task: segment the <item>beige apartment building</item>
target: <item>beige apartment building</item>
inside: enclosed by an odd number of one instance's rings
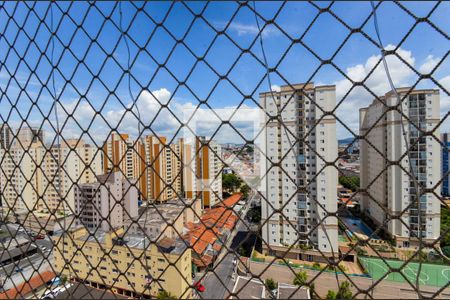
[[[101,174],[101,153],[95,148],[81,140],[69,140],[49,148],[39,141],[30,143],[27,147],[23,147],[23,143],[13,143],[9,149],[0,149],[0,155],[3,159],[2,166],[3,171],[0,175],[2,206],[16,210],[28,210],[37,209],[62,211],[70,207],[74,210],[74,187],[76,183],[96,182],[96,175]]]
[[[177,240],[165,238],[156,243],[152,243],[141,235],[124,234],[123,229],[106,232],[100,230],[95,233],[90,233],[84,228],[75,228],[70,230],[64,235],[60,232],[55,234],[52,238],[57,247],[61,251],[54,251],[54,268],[57,273],[66,275],[69,279],[81,281],[98,289],[111,289],[113,293],[130,297],[142,298],[156,297],[158,293],[164,290],[180,299],[192,298],[192,293],[190,287],[192,280],[191,251],[182,240]],[[76,251],[78,247],[83,253]]]
[[[334,115],[323,116],[325,112],[331,112],[335,107],[335,86],[316,86],[311,83],[289,86],[282,86],[279,92],[266,92],[260,94],[260,102],[264,110],[264,122],[265,154],[261,158],[261,168],[268,171],[261,183],[261,190],[265,195],[265,199],[262,203],[262,236],[266,243],[263,243],[263,250],[272,254],[285,252],[288,246],[294,245],[286,257],[307,260],[322,260],[322,255],[316,250],[319,249],[324,255],[338,254],[338,230],[336,217],[325,218],[328,212],[333,213],[338,209],[336,197],[338,178],[337,170],[332,166],[326,166],[326,162],[333,162],[337,155],[336,122]],[[305,253],[305,246],[313,248]],[[282,214],[275,212],[282,207]],[[281,116],[282,122],[278,121]]]
[[[367,189],[367,193],[363,194],[361,198],[361,210],[387,233],[395,238],[398,247],[418,247],[418,242],[419,229],[418,222],[419,212],[417,204],[414,180],[409,174],[411,167],[406,154],[408,149],[413,171],[417,178],[419,185],[429,189],[434,188],[441,178],[441,155],[439,142],[430,136],[423,136],[425,132],[432,131],[435,136],[439,137],[439,128],[434,129],[440,120],[440,105],[439,90],[412,90],[408,88],[401,88],[397,90],[401,99],[405,98],[402,103],[403,114],[409,118],[402,117],[398,111],[388,109],[397,105],[398,100],[392,91],[373,101],[371,105],[360,110],[360,135],[365,137],[361,141],[360,153],[361,187]],[[440,236],[440,202],[434,194],[430,192],[420,196],[421,224],[421,230],[424,241],[432,242]],[[407,136],[408,148],[404,141],[402,123]],[[398,219],[387,221],[387,217],[400,216],[402,221]],[[388,166],[390,161],[399,161],[400,165]],[[408,208],[412,201],[416,203]],[[439,185],[435,193],[439,192]]]
[[[221,159],[222,155],[221,146],[215,142],[202,136],[196,138],[195,143],[196,176],[197,180],[197,189],[196,194],[202,199],[203,207],[212,207],[217,204],[222,200],[222,173],[223,165]]]
[[[40,163],[40,168],[38,168],[39,184],[42,189],[42,202],[39,207],[44,208],[61,211],[71,209],[72,212],[75,208],[74,197],[74,191],[76,184],[96,182],[96,176],[101,174],[101,152],[95,147],[93,147],[82,140],[73,139],[62,141],[61,145],[57,145],[47,150],[42,146],[39,152],[41,156],[38,160]],[[65,201],[60,201],[62,197]],[[59,162],[60,168],[57,167]]]
[[[135,180],[139,191],[139,196],[146,200],[148,195],[147,184],[147,176],[145,162],[145,150],[144,146],[140,140],[134,140],[127,134],[120,134],[116,132],[112,132],[109,140],[103,145],[103,173],[106,174],[112,172],[121,172],[127,179]]]
[[[137,189],[129,179],[124,178],[122,172],[114,172],[98,176],[98,182],[92,183],[80,184],[75,186],[75,211],[77,223],[85,226],[90,229],[94,229],[100,227],[105,231],[109,231],[124,226],[124,220],[131,218],[136,218],[138,215],[138,193]]]
[[[42,147],[41,143],[35,143],[27,149],[20,147],[10,147],[6,149],[0,149],[0,155],[2,172],[0,172],[0,194],[2,206],[6,215],[9,210],[20,211],[29,211],[33,209],[43,190],[40,180],[40,172],[36,173],[37,160],[41,157]]]
[[[157,202],[162,202],[179,197],[185,196],[190,197],[189,192],[195,190],[196,183],[194,178],[195,170],[195,161],[192,157],[192,145],[184,143],[184,139],[180,139],[175,143],[169,144],[165,137],[147,136],[137,141],[132,140],[127,134],[119,134],[113,133],[111,137],[104,146],[103,168],[105,173],[112,171],[121,171],[127,178],[137,180],[140,196],[144,199]]]

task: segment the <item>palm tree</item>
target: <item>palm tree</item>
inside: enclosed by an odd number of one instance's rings
[[[306,271],[301,271],[297,273],[296,272],[295,277],[293,281],[293,284],[299,286],[306,286],[307,281],[308,277]]]

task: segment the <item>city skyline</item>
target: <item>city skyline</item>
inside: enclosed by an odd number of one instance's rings
[[[61,298],[196,299],[276,299],[443,298],[450,295],[450,64],[449,54],[450,2],[326,1],[108,1],[76,2],[52,1],[21,2],[0,2],[0,298]]]

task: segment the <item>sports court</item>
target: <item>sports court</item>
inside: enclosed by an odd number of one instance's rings
[[[405,277],[415,285],[419,264],[415,262],[411,262],[404,266],[401,271],[404,277],[399,272],[390,273],[387,263],[393,268],[399,268],[403,265],[404,261],[386,260],[386,263],[380,258],[359,257],[360,262],[370,275],[372,278],[377,279],[381,278],[386,273],[390,274],[383,279],[393,281],[402,282],[406,282]],[[437,286],[441,287],[447,284],[450,280],[450,266],[446,265],[429,264],[423,263],[419,278],[420,284],[426,285]]]

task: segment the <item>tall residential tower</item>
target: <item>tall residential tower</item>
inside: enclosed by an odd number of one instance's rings
[[[360,135],[362,136],[360,154],[361,188],[368,190],[361,197],[361,210],[388,234],[396,239],[397,247],[418,247],[419,223],[419,211],[417,205],[415,183],[410,173],[410,163],[406,154],[408,150],[414,174],[420,186],[432,189],[439,181],[441,177],[441,155],[439,142],[431,136],[425,136],[425,132],[432,131],[434,136],[439,137],[439,131],[436,127],[440,119],[439,90],[412,90],[408,88],[401,88],[397,90],[402,102],[402,113],[409,118],[402,117],[398,111],[389,109],[396,106],[398,101],[394,92],[390,92],[376,100],[368,107],[360,109]],[[440,202],[433,193],[426,193],[420,197],[420,210],[422,238],[427,241],[432,241],[440,236]],[[387,217],[401,216],[401,220],[397,219],[387,221]],[[390,165],[390,162],[399,161],[400,165]],[[405,131],[407,146],[403,136]]]
[[[262,220],[264,224],[262,232],[264,250],[270,252],[284,252],[287,246],[295,244],[286,257],[313,260],[322,260],[322,255],[317,251],[301,252],[299,248],[309,246],[327,255],[338,252],[338,240],[337,219],[333,217],[326,218],[327,212],[334,213],[337,208],[336,194],[338,179],[337,169],[332,166],[326,166],[326,162],[333,162],[337,155],[336,121],[333,115],[324,116],[324,112],[332,111],[335,106],[335,86],[315,86],[311,83],[282,86],[279,92],[260,93],[260,102],[265,111],[265,158],[260,158],[267,171],[262,188],[266,198],[262,203]],[[282,209],[282,213],[276,213],[277,209]]]

